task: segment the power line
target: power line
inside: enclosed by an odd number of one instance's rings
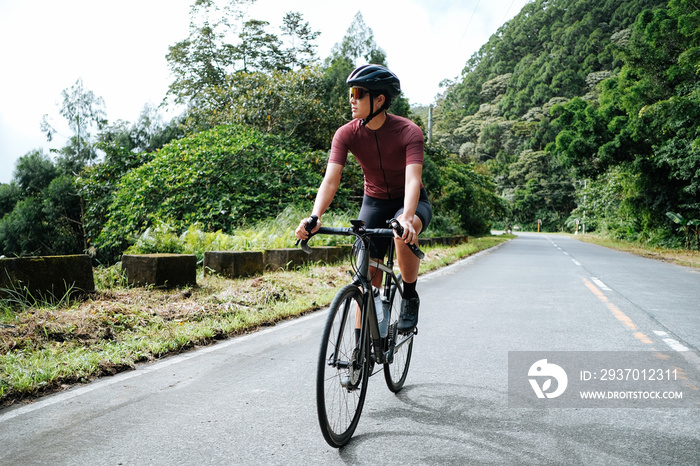
[[[473,11],[465,28],[462,36],[460,40],[460,44],[463,41],[469,27],[476,13],[480,0],[477,0],[475,6],[474,11]]]
[[[503,25],[510,10],[514,4],[516,0],[512,0],[511,4],[510,5],[504,14],[504,15],[501,21],[500,20],[500,25]]]

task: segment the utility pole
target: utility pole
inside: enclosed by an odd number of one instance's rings
[[[432,134],[433,114],[433,106],[432,103],[429,107],[428,124],[428,144],[431,144],[432,140]]]
[[[585,179],[584,182],[584,196],[583,200],[584,208],[583,215],[582,232],[585,236],[586,230],[585,220],[586,214],[586,195],[587,183],[587,179]]]

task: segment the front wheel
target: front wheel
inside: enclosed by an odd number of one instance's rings
[[[403,284],[400,274],[392,285],[389,297],[390,315],[387,346],[389,348],[394,347],[393,356],[393,361],[384,365],[384,373],[386,382],[389,389],[395,393],[399,392],[402,388],[405,382],[408,372],[412,353],[413,339],[414,333],[404,334],[397,333],[397,325],[401,308]]]
[[[359,332],[355,331],[356,312],[360,311],[363,295],[356,285],[346,285],[336,296],[331,304],[321,344],[317,372],[317,405],[318,417],[322,434],[329,445],[338,448],[346,444],[352,436],[359,421],[365,398],[369,373],[369,338],[364,338],[364,342],[357,342]]]

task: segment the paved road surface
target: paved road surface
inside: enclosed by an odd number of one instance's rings
[[[613,464],[700,464],[700,408],[647,409],[525,409],[508,406],[508,351],[680,351],[688,357],[690,384],[700,379],[696,352],[700,347],[700,272],[617,252],[556,235],[522,234],[514,241],[421,278],[418,289],[423,303],[411,370],[404,390],[396,396],[387,391],[381,373],[371,379],[364,411],[352,442],[340,451],[326,446],[317,426],[314,387],[316,353],[325,314],[321,312],[256,333],[175,357],[43,399],[32,404],[0,411],[0,465],[59,464],[101,465],[256,464]]]

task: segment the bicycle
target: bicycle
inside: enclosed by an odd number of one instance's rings
[[[386,265],[369,257],[369,243],[371,237],[394,237],[394,232],[401,236],[404,230],[395,218],[388,222],[392,229],[365,229],[363,220],[352,220],[350,228],[322,227],[301,243],[301,247],[308,253],[312,252],[307,243],[312,235],[323,234],[353,236],[357,237],[351,256],[351,263],[354,273],[353,282],[343,287],[332,301],[323,334],[318,362],[316,387],[318,419],[323,436],[330,446],[339,448],[348,443],[358,425],[366,394],[368,380],[376,363],[382,365],[387,387],[396,394],[402,389],[409,369],[414,337],[417,333],[417,328],[406,334],[398,333],[397,326],[403,292],[403,282],[400,274],[395,274],[393,269],[395,246],[390,240]],[[370,274],[370,266],[384,272],[384,285],[380,292],[384,325],[380,326]],[[311,231],[315,227],[317,218],[313,215],[307,223],[307,230]],[[409,245],[416,256],[422,259],[424,255],[416,245]]]

